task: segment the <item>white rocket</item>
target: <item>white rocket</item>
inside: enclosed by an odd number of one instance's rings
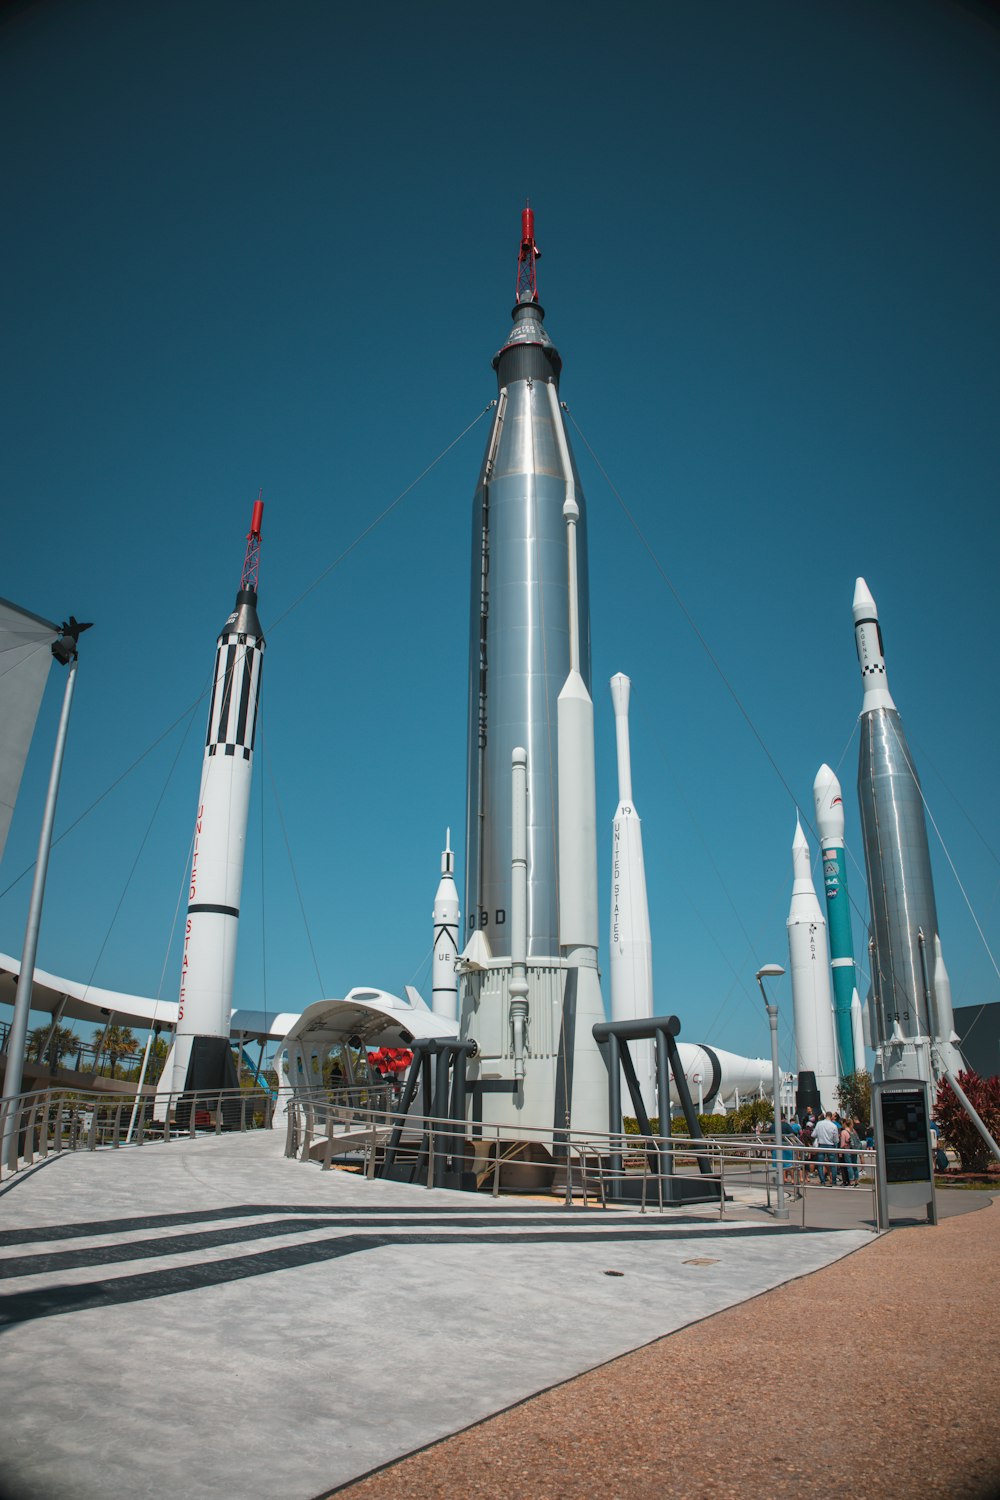
[[[815,891],[810,866],[809,848],[797,816],[792,848],[794,880],[790,909],[787,921],[797,1066],[800,1073],[808,1070],[814,1073],[824,1110],[834,1108],[837,1102],[838,1073],[825,921]]]
[[[628,716],[631,679],[618,672],[610,681],[616,728],[619,798],[613,824],[610,938],[611,1020],[647,1019],[654,1014],[650,925],[640,819],[633,803]],[[655,1049],[652,1040],[630,1043],[630,1050],[647,1112],[656,1113]]]
[[[856,987],[852,993],[851,1010],[851,1026],[856,1069],[860,1070],[864,1067],[866,1042],[864,1024],[864,1013],[859,993]]]
[[[178,1019],[173,1050],[173,1089],[178,1093],[238,1086],[229,1040],[247,821],[264,646],[256,605],[263,504],[259,498],[254,506],[241,582],[234,609],[219,634],[193,847],[181,975]]]
[[[433,924],[432,977],[432,1009],[434,1013],[457,1024],[458,1012],[458,980],[455,966],[458,956],[458,942],[460,927],[460,911],[458,894],[454,878],[454,853],[450,848],[450,827],[446,834],[446,846],[441,855],[441,877],[435,898],[432,916]]]
[[[691,1097],[698,1112],[728,1110],[751,1098],[769,1096],[773,1089],[773,1073],[771,1059],[743,1057],[716,1047],[677,1041],[677,1050]],[[675,1106],[681,1103],[675,1080],[671,1079],[671,1101]]]
[[[935,935],[934,946],[935,950],[934,981],[936,1000],[936,1011],[939,1033],[935,1046],[939,1064],[948,1071],[954,1074],[964,1070],[966,1065],[959,1049],[959,1037],[955,1031],[952,995],[950,980],[944,961],[940,937]]]
[[[591,1028],[605,1019],[598,969],[599,920],[598,916],[594,721],[593,704],[581,671],[577,557],[577,525],[579,514],[573,469],[554,384],[547,385],[566,486],[563,514],[567,530],[568,582],[569,671],[557,701],[559,926],[560,952],[567,971],[563,1011],[563,1050],[572,1054],[570,1113],[573,1130],[608,1130],[608,1073]]]

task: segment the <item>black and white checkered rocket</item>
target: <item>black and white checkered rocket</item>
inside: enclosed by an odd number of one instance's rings
[[[256,607],[262,501],[255,504],[241,584],[234,608],[218,638],[191,864],[173,1065],[173,1091],[210,1090],[238,1085],[229,1044],[235,963],[253,758],[260,695],[264,642]]]

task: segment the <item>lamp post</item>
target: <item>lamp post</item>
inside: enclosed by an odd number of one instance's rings
[[[777,1006],[769,1003],[763,982],[765,978],[777,978],[785,973],[784,967],[776,964],[766,964],[757,971],[756,976],[768,1015],[771,1033],[772,1077],[776,1175],[776,1202],[774,1217],[778,1219],[789,1218],[789,1212],[785,1204],[783,1174],[780,1086],[777,1026],[778,1013]]]
[[[0,1172],[7,1167],[16,1171],[18,1161],[17,1100],[21,1091],[27,1029],[31,1005],[34,972],[43,901],[56,807],[78,664],[79,634],[92,627],[89,623],[80,623],[71,614],[69,624],[63,623],[60,636],[51,646],[52,655],[61,666],[69,665],[41,829],[9,1038],[2,1096],[8,1103],[3,1122],[0,1150]]]

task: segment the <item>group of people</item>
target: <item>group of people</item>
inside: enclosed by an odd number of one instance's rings
[[[793,1149],[782,1149],[782,1173],[785,1183],[808,1182],[814,1173],[820,1185],[838,1185],[851,1186],[859,1181],[859,1152],[870,1144],[860,1118],[850,1119],[834,1111],[817,1114],[809,1107],[801,1117],[781,1118],[782,1135]]]

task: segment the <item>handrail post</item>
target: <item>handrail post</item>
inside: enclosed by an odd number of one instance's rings
[[[26,1165],[32,1165],[34,1158],[34,1128],[37,1109],[37,1103],[33,1102],[31,1105],[25,1135],[24,1150],[23,1154]]]
[[[96,1150],[98,1119],[98,1105],[95,1103],[91,1111],[91,1120],[88,1138],[87,1149],[91,1151]]]
[[[496,1199],[499,1195],[500,1159],[500,1127],[496,1126],[495,1160],[492,1196]]]
[[[220,1134],[222,1129],[222,1118],[223,1114],[222,1103],[222,1091],[220,1090],[217,1101],[216,1114],[216,1120],[215,1131],[216,1135]]]
[[[189,1134],[192,1139],[195,1139],[196,1129],[197,1103],[197,1095],[192,1098],[190,1109],[189,1130]]]
[[[115,1112],[112,1139],[112,1147],[119,1150],[120,1144],[120,1130],[122,1107],[120,1103],[116,1108]]]
[[[39,1155],[42,1160],[47,1159],[48,1151],[49,1118],[51,1107],[51,1094],[46,1096],[39,1138]]]
[[[725,1153],[721,1149],[719,1157],[720,1163],[719,1183],[720,1189],[720,1209],[719,1216],[721,1222],[724,1218],[725,1204]]]
[[[658,1211],[662,1215],[664,1205],[663,1198],[664,1173],[666,1169],[666,1158],[662,1146],[662,1134],[657,1142],[656,1149],[657,1165]]]

